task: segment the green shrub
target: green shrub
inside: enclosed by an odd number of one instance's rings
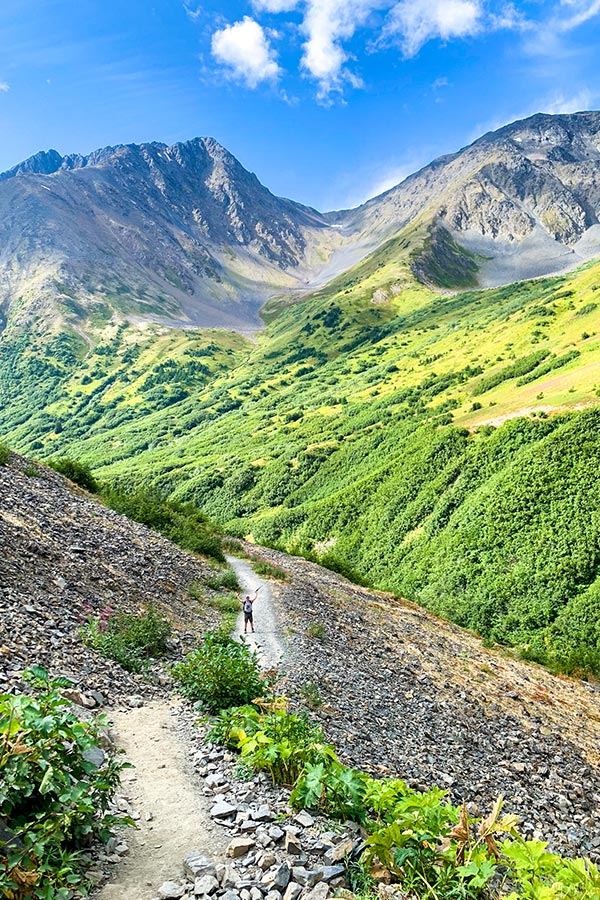
[[[140,672],[145,668],[150,657],[163,657],[168,651],[168,640],[172,632],[172,628],[169,622],[152,608],[139,615],[106,612],[102,615],[90,618],[83,632],[83,638],[86,644],[108,658],[113,659],[129,671]]]
[[[46,464],[51,468],[89,492],[96,493],[98,489],[98,484],[92,473],[91,469],[88,465],[66,457],[47,460]]]
[[[312,623],[307,626],[305,633],[308,638],[323,640],[325,636],[325,628],[323,624],[316,622],[317,623]]]
[[[206,579],[206,585],[213,590],[218,591],[224,588],[231,591],[236,591],[240,590],[240,586],[237,577],[231,568],[226,569],[211,576]]]
[[[213,524],[191,503],[178,503],[166,500],[155,492],[149,490],[125,491],[118,488],[102,487],[102,499],[114,510],[157,531],[186,550],[213,558],[220,562],[224,561],[218,527]]]
[[[5,467],[8,463],[10,458],[10,450],[8,446],[0,441],[0,465]]]
[[[81,722],[73,712],[71,704],[61,696],[60,689],[71,685],[65,680],[50,681],[44,669],[35,667],[26,675],[33,688],[32,695],[0,694],[0,821],[4,827],[4,841],[0,843],[0,895],[7,898],[39,898],[43,900],[67,900],[74,890],[84,890],[85,880],[80,852],[88,846],[92,837],[107,840],[111,826],[129,823],[128,819],[111,817],[107,812],[125,764],[118,761],[116,751],[105,746],[101,732],[106,723],[101,718],[94,722]]]
[[[173,666],[172,673],[182,693],[191,700],[199,703],[209,712],[218,712],[229,707],[243,705],[264,694],[267,683],[261,678],[259,663],[256,654],[250,651],[246,644],[238,642],[219,630],[207,633],[200,648],[188,654],[184,661]]]
[[[253,557],[251,561],[252,567],[257,574],[273,578],[277,580],[284,581],[288,578],[287,572],[282,568],[274,566],[265,560],[258,559]]]

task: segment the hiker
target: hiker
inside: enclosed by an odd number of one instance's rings
[[[247,594],[244,599],[241,600],[244,614],[244,634],[247,633],[248,624],[250,624],[252,633],[255,631],[253,621],[253,605],[261,588],[259,586],[256,590],[252,598]]]

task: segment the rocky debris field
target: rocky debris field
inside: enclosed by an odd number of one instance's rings
[[[325,900],[346,886],[344,861],[359,855],[364,845],[358,826],[352,823],[332,828],[332,823],[304,811],[296,813],[289,806],[289,790],[271,785],[266,775],[258,774],[245,781],[237,769],[238,757],[206,741],[203,730],[193,729],[193,760],[196,773],[201,777],[210,815],[217,828],[228,837],[224,857],[216,860],[201,844],[183,860],[182,869],[158,888],[157,900],[190,900],[197,897],[210,900]]]
[[[598,686],[559,677],[494,650],[486,650],[478,639],[408,603],[360,588],[338,575],[302,559],[246,544],[245,550],[289,572],[289,580],[273,593],[289,639],[283,684],[288,694],[308,707],[346,763],[377,773],[396,775],[418,790],[437,785],[448,788],[453,802],[467,801],[473,814],[488,812],[497,795],[506,798],[505,810],[519,814],[523,832],[550,841],[552,850],[600,857],[600,694]]]
[[[72,679],[79,703],[83,697],[86,706],[93,707],[124,693],[132,696],[132,704],[139,702],[139,696],[154,692],[155,686],[141,675],[130,674],[115,663],[101,657],[81,643],[80,630],[87,617],[108,609],[135,613],[153,603],[174,625],[173,652],[175,659],[192,644],[199,631],[218,625],[219,616],[215,609],[190,598],[187,588],[194,582],[201,585],[216,570],[206,562],[184,552],[158,534],[109,509],[53,471],[11,454],[10,465],[0,467],[0,692],[13,691],[20,686],[19,673],[30,664],[44,665],[51,673]]]

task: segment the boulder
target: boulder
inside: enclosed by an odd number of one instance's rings
[[[248,837],[237,837],[232,840],[227,848],[226,855],[231,858],[235,859],[245,855],[256,846],[256,842],[252,839]]]

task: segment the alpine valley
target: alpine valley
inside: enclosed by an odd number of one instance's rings
[[[42,152],[0,176],[0,432],[10,448],[42,460],[66,456],[91,466],[97,479],[121,490],[150,487],[171,500],[192,502],[230,534],[312,559],[369,587],[389,591],[555,669],[582,675],[600,671],[600,261],[600,112],[536,116],[485,135],[462,151],[443,157],[356,209],[322,213],[272,194],[215,140],[206,137],[168,147],[157,143],[106,148],[86,156]]]

